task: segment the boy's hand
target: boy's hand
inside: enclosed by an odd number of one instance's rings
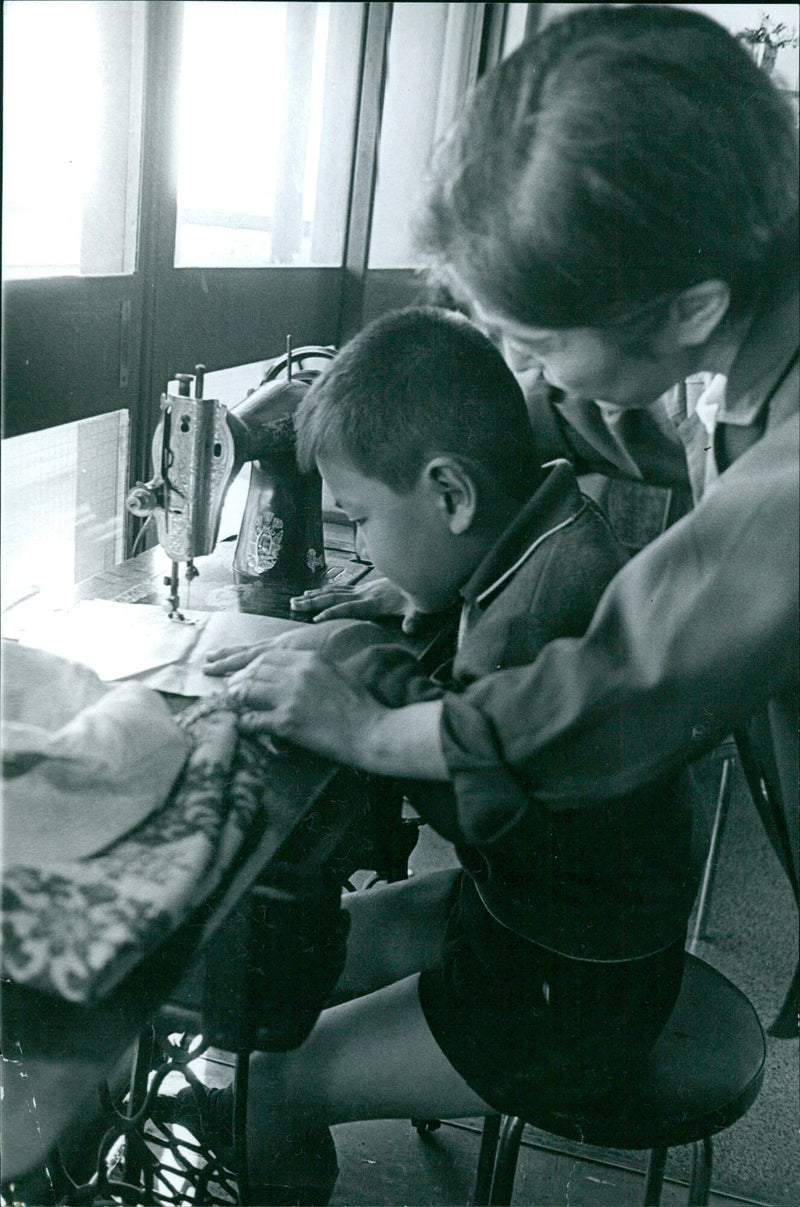
[[[415,632],[422,615],[413,606],[403,591],[388,579],[380,578],[362,586],[326,586],[307,590],[303,595],[290,599],[291,610],[310,614],[313,622],[345,617],[367,619],[394,616],[403,616],[402,630],[407,633]]]
[[[213,676],[224,676],[243,668],[260,655],[269,646],[270,640],[259,643],[226,647],[210,651],[206,656],[206,662],[203,668],[203,673]]]
[[[278,648],[302,650],[312,650],[319,646],[328,634],[307,626],[303,626],[253,644],[231,646],[209,651],[202,673],[212,676],[226,676],[246,667],[267,650]]]

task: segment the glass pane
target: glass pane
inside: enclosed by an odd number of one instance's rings
[[[145,6],[135,0],[10,0],[4,6],[3,265],[6,278],[129,273],[134,271],[143,80]]]
[[[358,58],[363,5],[347,3],[251,3],[234,0],[190,0],[185,7],[179,122],[178,207],[175,266],[339,265],[342,259],[355,113]]]
[[[20,597],[64,588],[118,563],[123,557],[123,521],[127,471],[129,411],[121,410],[2,441],[2,579],[5,611]]]
[[[502,57],[508,57],[524,40],[529,7],[527,3],[512,3],[506,5],[506,22],[502,48]]]
[[[400,3],[393,6],[386,87],[369,258],[369,268],[406,268],[416,266],[410,235],[410,220],[432,146],[454,118],[463,97],[475,78],[482,5],[466,3]]]

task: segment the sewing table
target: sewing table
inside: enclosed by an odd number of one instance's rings
[[[4,982],[3,1027],[2,1175],[7,1202],[43,1202],[30,1196],[51,1178],[51,1157],[57,1145],[73,1149],[99,1110],[98,1086],[129,1065],[137,1036],[152,1014],[167,1002],[177,1025],[202,1026],[206,1003],[192,970],[204,950],[235,950],[235,942],[225,938],[227,926],[236,937],[237,911],[258,878],[276,857],[314,870],[340,860],[344,876],[349,868],[374,866],[352,861],[369,808],[359,775],[304,751],[294,751],[286,806],[259,834],[251,835],[223,882],[181,927],[124,976],[119,984],[93,1004],[77,1004],[9,982]],[[235,610],[288,617],[289,590],[266,590],[259,584],[233,584],[231,569],[233,543],[223,541],[211,557],[198,559],[199,578],[191,585],[190,608],[204,610]],[[161,604],[167,593],[162,581],[167,561],[157,547],[78,585],[71,593],[72,600],[98,599]],[[334,581],[354,583],[371,572],[347,547],[346,534],[343,544],[327,553],[328,574]],[[233,970],[220,990],[235,1002],[236,985]],[[167,702],[177,710],[188,702],[177,698]]]

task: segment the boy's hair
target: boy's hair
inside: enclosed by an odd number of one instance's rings
[[[711,18],[662,3],[624,6],[589,5],[545,27],[480,82],[469,105],[436,153],[416,237],[434,272],[451,269],[480,299],[524,324],[543,327],[610,326],[637,318],[659,321],[658,302],[706,279],[722,279],[730,285],[732,316],[753,310],[760,291],[797,266],[798,163],[794,118],[784,98],[739,42]]]
[[[520,386],[494,345],[461,314],[430,307],[415,307],[387,314],[369,324],[341,350],[307,392],[295,414],[298,462],[307,470],[320,455],[344,455],[364,476],[381,481],[400,494],[411,492],[428,460],[437,455],[453,454],[479,482],[494,484],[513,498],[526,499],[541,479],[540,462]]]

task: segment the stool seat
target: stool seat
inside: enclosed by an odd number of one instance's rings
[[[687,955],[680,993],[668,1023],[645,1064],[621,1089],[606,1097],[599,1097],[586,1107],[543,1111],[540,1117],[525,1119],[530,1125],[560,1136],[603,1147],[626,1149],[649,1149],[687,1144],[722,1131],[742,1116],[757,1097],[763,1079],[766,1051],[764,1033],[755,1010],[744,994],[717,970],[695,956]]]
[[[687,953],[680,992],[670,1018],[650,1055],[614,1091],[578,1105],[564,1103],[547,1106],[527,1118],[494,1115],[485,1117],[472,1203],[498,1206],[511,1204],[518,1153],[525,1124],[566,1139],[600,1147],[625,1150],[650,1149],[643,1199],[644,1207],[655,1207],[660,1200],[668,1149],[691,1144],[693,1151],[688,1204],[698,1207],[708,1203],[712,1168],[712,1137],[743,1117],[759,1093],[764,1075],[766,1040],[758,1017],[747,997],[724,976],[702,960]]]

